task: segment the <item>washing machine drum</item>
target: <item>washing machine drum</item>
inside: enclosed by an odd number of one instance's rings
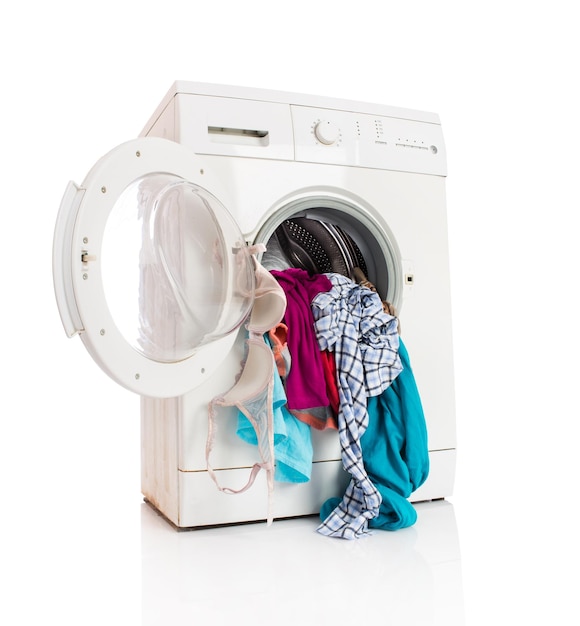
[[[339,226],[319,220],[303,217],[294,217],[285,221],[276,229],[275,234],[280,248],[290,265],[303,269],[312,274],[332,272],[352,277],[355,268],[359,268],[366,276],[367,267],[360,249],[350,236]]]
[[[70,183],[62,201],[55,230],[53,257],[53,273],[57,302],[65,330],[69,336],[79,334],[89,352],[105,372],[124,387],[150,397],[171,397],[181,395],[199,386],[220,366],[235,340],[237,330],[248,316],[253,306],[255,286],[255,263],[238,226],[228,211],[208,188],[220,189],[219,181],[211,178],[198,161],[198,157],[179,144],[158,138],[142,138],[118,146],[96,163],[80,186]]]

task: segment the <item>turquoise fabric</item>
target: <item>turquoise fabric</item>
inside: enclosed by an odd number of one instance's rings
[[[399,353],[403,366],[403,370],[388,389],[379,396],[368,398],[367,407],[369,415],[369,424],[361,440],[364,463],[369,476],[383,497],[379,516],[369,522],[369,527],[393,530],[409,526],[415,523],[417,515],[414,508],[406,499],[428,478],[429,462],[426,424],[420,397],[411,367],[408,353],[404,343],[400,340]]]
[[[369,521],[369,528],[395,530],[413,525],[417,518],[416,511],[407,499],[427,478],[429,471],[429,461],[426,424],[419,394],[411,367],[408,352],[401,340],[398,349],[404,369],[388,388],[378,396],[367,398],[368,426],[360,441],[363,460],[368,476],[383,498],[378,516]],[[324,502],[319,518],[324,519],[340,502],[342,498],[334,498]]]
[[[300,421],[288,411],[286,404],[286,397],[283,384],[277,369],[274,367],[273,405],[275,480],[281,482],[302,483],[310,480],[312,467],[313,451],[310,426]],[[241,411],[238,414],[237,435],[249,444],[257,445],[257,439],[255,431],[251,423]],[[270,341],[265,338],[266,344]]]

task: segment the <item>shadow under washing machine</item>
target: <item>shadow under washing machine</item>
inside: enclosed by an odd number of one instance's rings
[[[207,471],[208,404],[231,388],[240,374],[247,334],[244,324],[252,305],[253,275],[244,247],[266,244],[260,261],[267,269],[303,268],[311,272],[335,271],[346,275],[357,267],[396,310],[423,404],[428,431],[430,474],[425,483],[411,495],[410,501],[440,499],[452,494],[455,468],[455,420],[445,185],[446,159],[440,123],[437,115],[396,108],[279,92],[176,81],[138,138],[115,149],[98,162],[81,186],[68,185],[55,230],[55,289],[65,329],[70,336],[79,333],[92,356],[113,379],[142,396],[142,495],[177,527],[196,527],[266,519],[268,504],[265,473],[260,471],[252,488],[234,496],[219,491]],[[272,514],[276,518],[315,514],[327,498],[342,495],[350,477],[343,468],[337,430],[312,430],[314,454],[311,479],[304,483],[276,483]],[[238,409],[220,407],[215,417],[216,430],[211,462],[220,483],[237,490],[246,483],[251,468],[261,460],[258,450],[236,436]]]

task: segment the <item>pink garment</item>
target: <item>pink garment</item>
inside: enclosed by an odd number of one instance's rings
[[[335,355],[327,350],[322,350],[321,354],[325,376],[328,396],[333,415],[329,420],[328,427],[338,429],[337,418],[339,411],[340,403],[337,379],[336,364]]]
[[[288,327],[283,323],[281,322],[267,332],[268,334],[278,371],[279,376],[284,380],[288,374],[291,368],[291,358],[287,343],[287,339]]]
[[[314,330],[314,320],[310,303],[319,293],[330,291],[333,285],[325,275],[310,275],[305,271],[294,267],[283,271],[273,270],[271,272],[286,294],[287,304],[283,322],[288,326],[287,342],[292,361],[292,366],[286,380],[286,391],[288,407],[298,418],[309,423],[316,428],[325,428],[328,416],[331,412],[321,354]]]

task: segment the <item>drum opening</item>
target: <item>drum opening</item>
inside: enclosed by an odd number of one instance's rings
[[[357,282],[361,282],[361,274],[374,285],[382,300],[388,301],[399,311],[402,301],[402,276],[400,256],[394,238],[386,226],[378,223],[369,211],[345,199],[329,198],[309,198],[290,203],[278,211],[260,231],[259,240],[265,243],[267,249],[260,262],[268,269],[282,270],[292,267],[304,268],[309,274],[335,272],[349,277]]]

